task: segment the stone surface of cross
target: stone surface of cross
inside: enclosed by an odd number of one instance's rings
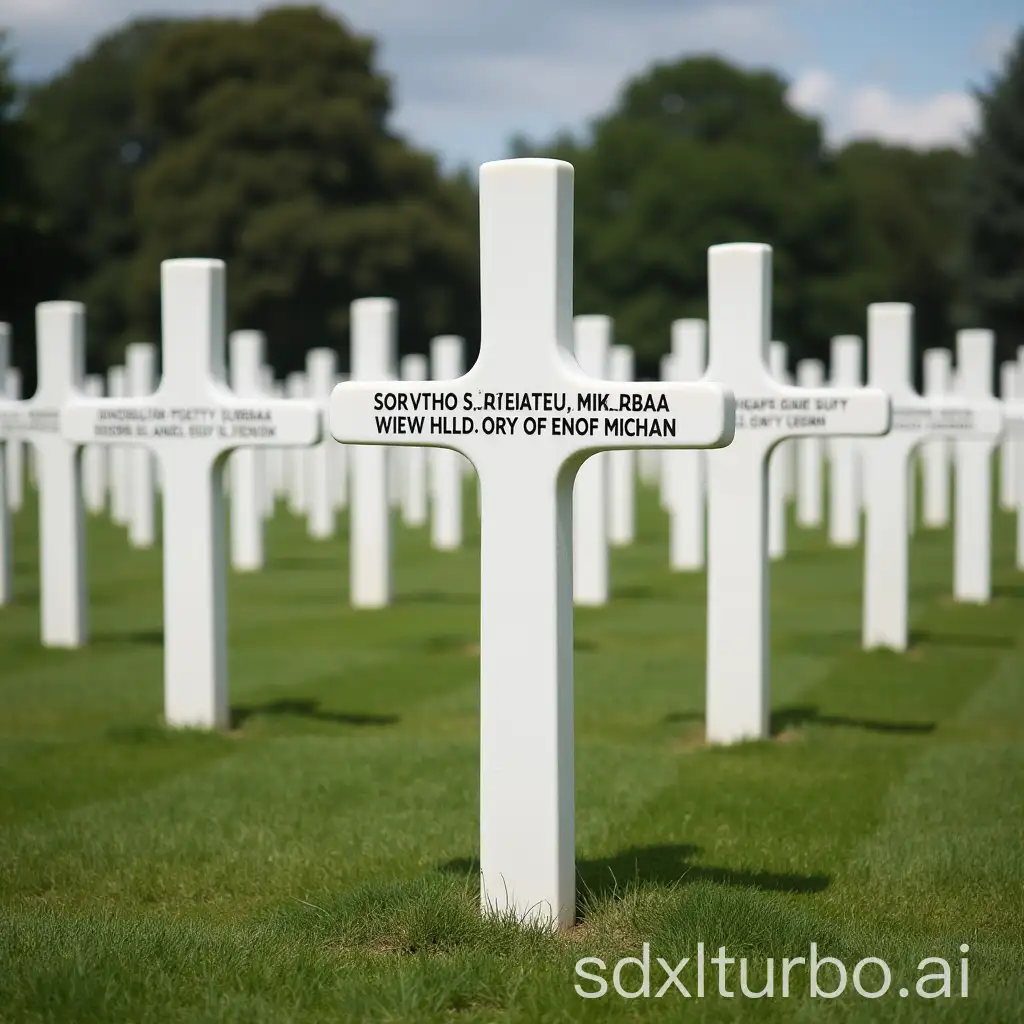
[[[892,430],[888,435],[865,444],[863,456],[866,520],[862,642],[865,648],[907,649],[908,633],[909,559],[908,514],[908,464],[916,447],[925,439],[943,436],[960,439],[995,440],[1002,430],[1002,416],[996,401],[973,401],[954,396],[921,397],[912,386],[912,338],[913,306],[900,303],[873,304],[868,310],[869,383],[890,393],[893,406]]]
[[[112,522],[123,527],[128,524],[130,513],[130,467],[129,462],[130,450],[124,446],[110,445],[109,453],[111,504],[110,511]],[[125,367],[121,366],[113,366],[108,369],[107,380],[107,396],[118,400],[127,396]]]
[[[100,514],[105,509],[108,484],[108,452],[105,447],[98,445],[85,446],[81,456],[83,493],[85,507],[91,514]],[[103,377],[99,375],[87,375],[84,380],[83,391],[88,397],[99,398],[104,396],[104,384]]]
[[[307,476],[308,514],[307,528],[310,537],[321,540],[328,539],[334,535],[336,525],[333,486],[334,455],[335,443],[326,430],[326,422],[329,399],[336,381],[337,372],[336,367],[337,357],[334,350],[327,348],[318,348],[308,351],[306,358],[306,371],[309,398],[317,403],[323,410],[324,434],[318,444],[302,453],[305,457]]]
[[[709,363],[705,379],[720,381],[735,392],[737,409],[736,436],[730,447],[709,453],[707,660],[707,736],[710,743],[727,743],[767,737],[769,729],[769,667],[766,461],[773,447],[786,438],[813,435],[875,435],[885,433],[889,424],[889,399],[878,389],[806,389],[779,383],[767,365],[771,299],[771,249],[768,245],[742,243],[714,246],[709,253]]]
[[[787,529],[788,465],[790,452],[787,441],[781,441],[772,448],[768,456],[769,485],[768,490],[768,552],[771,560],[780,560],[786,555]],[[788,353],[786,343],[774,340],[769,343],[768,362],[769,370],[776,381],[787,384],[787,363]]]
[[[130,544],[135,548],[146,549],[154,546],[156,533],[154,464],[152,455],[145,447],[135,447],[128,452],[128,475],[130,486],[128,535]],[[139,342],[130,344],[126,347],[125,362],[127,395],[136,398],[144,398],[152,394],[156,379],[156,354],[153,344]]]
[[[164,643],[165,720],[172,726],[225,727],[229,724],[226,637],[226,533],[223,474],[227,453],[241,446],[307,446],[319,440],[320,416],[313,403],[247,399],[233,395],[226,382],[224,264],[217,259],[165,260],[161,268],[163,374],[155,394],[140,398],[88,400],[74,397],[63,406],[60,423],[65,437],[79,443],[105,443],[148,447],[160,462],[163,476]]]
[[[948,525],[950,514],[950,443],[948,439],[940,436],[924,441],[921,446],[923,501],[922,519],[924,526],[932,529],[943,528]],[[950,394],[952,373],[951,352],[947,349],[927,349],[923,356],[923,381],[925,398],[932,399]]]
[[[822,484],[823,442],[822,437],[808,436],[798,440],[797,505],[796,515],[799,525],[806,528],[815,528],[821,526],[823,513],[822,502],[823,488]],[[824,388],[824,367],[821,361],[816,359],[804,359],[797,363],[797,384],[803,388]]]
[[[958,602],[986,604],[991,596],[992,464],[992,454],[997,439],[970,439],[960,434],[954,444],[955,473],[954,558],[953,597]],[[956,353],[960,397],[1002,411],[1003,406],[992,395],[995,343],[994,332],[984,329],[958,330],[956,338]]]
[[[607,526],[608,504],[607,460],[601,455],[591,455],[578,470],[574,484],[573,511],[573,554],[574,600],[577,605],[595,607],[607,604],[609,589],[609,559]],[[612,341],[613,326],[610,318],[602,315],[576,316],[573,323],[573,351],[580,369],[595,379],[608,380],[608,359]]]
[[[727,392],[712,384],[620,384],[588,377],[574,360],[572,326],[572,166],[558,161],[528,159],[484,164],[480,177],[481,253],[481,349],[477,363],[457,381],[420,383],[359,381],[337,386],[332,399],[331,430],[339,440],[368,445],[396,442],[457,448],[474,463],[481,487],[481,863],[483,907],[560,927],[572,925],[575,915],[573,700],[572,482],[583,459],[594,451],[624,447],[710,446],[729,442],[733,405]]]
[[[4,434],[30,441],[35,452],[39,500],[39,533],[41,636],[43,646],[75,648],[86,643],[88,635],[88,610],[85,577],[84,513],[78,445],[60,434],[60,410],[64,403],[80,395],[84,380],[84,307],[78,302],[45,302],[36,307],[38,386],[33,398],[4,406]]]
[[[829,541],[834,546],[846,548],[855,546],[859,541],[861,529],[862,485],[861,442],[851,437],[831,438],[827,444],[829,455]],[[831,387],[858,388],[863,385],[863,344],[860,336],[840,335],[830,341]]]
[[[230,456],[230,539],[232,568],[242,573],[261,570],[264,564],[263,509],[263,467],[257,456],[263,453],[251,447],[240,447]],[[229,377],[231,389],[235,396],[246,401],[258,401],[267,396],[264,390],[261,370],[265,347],[265,336],[257,330],[233,331],[229,338]]]
[[[430,450],[431,524],[431,543],[435,549],[443,551],[455,550],[462,546],[463,523],[463,474],[462,459],[458,452],[443,447]],[[430,377],[438,381],[457,379],[463,375],[465,368],[463,338],[447,334],[433,338],[430,345]],[[390,453],[393,463],[398,463],[398,456],[404,453],[397,450]]]
[[[704,567],[706,548],[706,454],[700,450],[667,450],[661,453],[666,483],[666,508],[669,518],[669,566],[674,571],[697,571]],[[663,363],[663,379],[691,383],[700,379],[706,370],[706,322],[698,319],[680,319],[673,322],[671,328],[671,355]]]

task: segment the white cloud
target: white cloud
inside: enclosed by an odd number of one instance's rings
[[[871,138],[919,148],[947,145],[961,146],[977,123],[978,113],[976,100],[966,92],[944,92],[921,98],[911,99],[897,96],[883,86],[871,85],[845,89],[828,73],[820,69],[811,69],[798,76],[789,90],[789,101],[800,110],[820,117],[825,121],[829,140],[838,145],[850,140]]]

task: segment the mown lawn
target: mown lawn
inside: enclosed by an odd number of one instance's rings
[[[652,494],[645,491],[638,544],[613,556],[614,601],[605,609],[576,612],[577,834],[581,924],[566,937],[525,932],[477,914],[477,572],[475,505],[466,505],[470,542],[460,554],[432,553],[422,533],[398,528],[396,603],[384,612],[354,612],[346,606],[347,540],[314,543],[282,506],[270,528],[266,571],[230,582],[231,734],[177,734],[162,729],[160,555],[130,550],[124,532],[103,519],[88,524],[93,643],[77,653],[39,648],[34,509],[28,506],[16,519],[17,601],[0,613],[0,1017],[5,1021],[282,1021],[340,1021],[779,1020],[1010,1022],[1024,1019],[1024,580],[1013,569],[1012,521],[996,514],[993,603],[983,608],[951,603],[951,535],[918,531],[913,548],[913,649],[904,656],[859,651],[861,553],[829,550],[821,533],[790,530],[790,555],[773,569],[774,740],[727,749],[702,747],[704,580],[667,572],[666,524]],[[885,997],[810,998],[806,968],[794,970],[790,997],[779,994],[781,958],[807,956],[810,943],[852,967],[866,956],[885,958],[894,978]],[[720,995],[714,967],[699,999],[692,962],[679,974],[692,999],[674,989],[655,999],[665,977],[655,960],[697,956],[698,942],[750,960],[749,988],[763,988],[767,957],[774,958],[775,996],[757,1001]],[[650,998],[580,998],[574,966],[581,957],[617,958],[638,955],[648,941],[653,969]],[[918,962],[931,955],[952,963],[952,997],[925,1000],[914,993]],[[969,944],[969,996],[961,996],[960,944]],[[868,966],[862,986],[877,988],[881,973]],[[641,973],[632,966],[620,980],[635,990]],[[823,967],[821,985],[833,989],[836,975]],[[725,984],[737,992],[737,966]]]

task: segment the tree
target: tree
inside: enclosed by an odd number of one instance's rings
[[[52,291],[54,277],[59,277],[65,262],[65,255],[32,175],[30,128],[19,113],[22,98],[10,74],[11,59],[6,47],[6,35],[0,31],[0,267],[0,320],[11,323],[13,330],[12,362],[24,368],[26,388],[32,391],[35,375],[34,342],[34,308],[37,302],[58,296]]]
[[[959,314],[964,325],[985,326],[995,330],[1000,358],[1013,358],[1017,346],[1024,344],[1024,29],[1018,35],[1000,73],[988,88],[977,93],[981,114],[979,130],[973,140],[967,172],[965,257],[962,272],[965,304]]]
[[[614,109],[595,123],[589,141],[561,137],[542,152],[571,160],[576,167],[576,309],[580,312],[607,312],[615,317],[617,338],[634,347],[646,373],[653,373],[657,355],[668,348],[669,322],[681,316],[706,316],[707,247],[720,242],[763,241],[774,247],[774,332],[789,344],[791,358],[825,354],[830,334],[848,331],[863,320],[862,291],[844,270],[857,259],[860,243],[851,198],[823,144],[819,123],[792,110],[786,102],[786,82],[771,72],[746,72],[716,58],[702,57],[656,67],[627,83]],[[512,143],[521,154],[532,148],[521,138]]]
[[[850,270],[859,277],[865,303],[875,301],[906,301],[915,306],[915,343],[920,349],[948,344],[953,329],[956,259],[962,236],[961,196],[965,166],[965,154],[953,149],[918,151],[869,140],[848,145],[836,156],[839,170],[855,202],[856,219],[864,241],[861,265]]]
[[[128,306],[125,300],[127,276],[138,242],[133,210],[135,178],[155,152],[155,141],[140,123],[137,100],[141,68],[161,37],[173,23],[165,20],[134,21],[101,38],[88,52],[48,82],[30,90],[25,115],[33,130],[33,175],[70,258],[63,275],[53,282],[56,296],[86,302],[90,361],[102,366],[118,355],[131,337]]]
[[[142,77],[141,115],[158,148],[138,179],[136,214],[141,243],[129,285],[134,319],[139,329],[156,330],[159,261],[174,256],[222,257],[227,263],[230,324],[265,330],[273,363],[279,372],[298,368],[310,346],[334,346],[347,355],[348,304],[357,297],[381,294],[399,299],[402,347],[422,349],[433,333],[460,332],[473,337],[478,330],[475,193],[466,179],[444,180],[431,156],[417,151],[387,129],[390,84],[373,69],[374,43],[351,33],[344,24],[315,7],[270,9],[253,21],[205,20],[180,25],[162,38]]]

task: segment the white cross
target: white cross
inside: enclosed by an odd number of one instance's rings
[[[19,511],[23,505],[24,479],[24,443],[19,436],[14,435],[6,439],[8,506],[11,511]],[[9,367],[1,382],[3,387],[3,397],[11,401],[19,401],[22,396],[22,382],[21,371],[14,367]]]
[[[421,383],[360,381],[337,386],[331,403],[331,430],[339,440],[369,445],[394,442],[394,434],[382,432],[382,417],[402,416],[409,431],[405,443],[457,448],[475,464],[481,486],[481,862],[483,906],[561,927],[573,924],[575,913],[573,727],[573,609],[572,492],[577,469],[590,452],[623,447],[712,446],[730,441],[733,407],[729,393],[712,384],[618,383],[587,378],[574,359],[572,324],[572,165],[558,161],[529,159],[485,163],[480,172],[481,260],[481,347],[477,363],[458,381]]]
[[[813,435],[878,435],[889,429],[889,400],[879,389],[798,388],[779,382],[766,366],[771,312],[771,247],[746,243],[714,246],[709,251],[710,359],[705,380],[720,380],[735,392],[737,405],[736,437],[731,446],[709,454],[707,661],[707,735],[710,743],[727,743],[766,737],[769,729],[770,687],[769,662],[766,460],[773,447],[786,438]]]
[[[923,475],[923,525],[933,529],[947,527],[949,520],[950,494],[950,441],[944,437],[936,437],[922,442],[921,451]],[[950,350],[943,348],[926,349],[923,355],[923,381],[925,398],[934,398],[950,394],[952,370]]]
[[[669,517],[669,565],[673,571],[695,571],[705,567],[706,541],[705,521],[706,511],[706,454],[699,450],[672,450],[661,453],[666,485],[666,504]],[[699,380],[706,371],[706,322],[698,319],[682,319],[673,321],[671,329],[672,356],[666,358],[663,368],[663,378],[688,383]]]
[[[780,560],[785,556],[787,544],[787,503],[789,450],[787,441],[781,441],[772,448],[768,457],[768,551],[770,560]],[[770,341],[768,359],[769,370],[775,380],[781,383],[787,383],[787,346],[782,341]]]
[[[436,448],[429,453],[431,474],[431,543],[435,549],[443,551],[455,550],[461,547],[463,518],[462,497],[462,461],[458,452],[450,449]],[[434,381],[457,380],[465,372],[462,337],[448,335],[432,338],[430,346],[430,376]],[[392,453],[392,458],[398,455],[397,451]]]
[[[803,528],[818,528],[822,522],[822,480],[823,442],[821,437],[809,436],[798,440],[797,507],[797,521]],[[824,365],[818,359],[803,359],[797,363],[797,384],[803,388],[824,388]]]
[[[912,385],[912,306],[900,303],[872,304],[868,309],[869,384],[887,390],[893,402],[893,420],[891,433],[864,446],[863,463],[866,519],[863,630],[863,646],[867,649],[884,647],[900,651],[907,649],[907,635],[909,551],[908,524],[908,463],[915,448],[926,438],[943,436],[956,438],[995,439],[1001,431],[1002,417],[996,401],[977,401],[951,396],[925,398],[918,394]]]
[[[233,452],[230,458],[230,529],[231,565],[236,571],[251,572],[261,570],[264,564],[263,509],[263,466],[257,457],[263,453],[247,446]],[[257,330],[233,331],[229,338],[229,375],[231,390],[237,398],[247,401],[258,401],[266,397],[261,373],[265,347],[265,336]]]
[[[97,445],[90,445],[85,447],[81,455],[84,505],[91,514],[98,514],[104,511],[106,503],[108,469],[107,450]],[[104,384],[103,377],[99,375],[87,375],[84,379],[83,392],[90,397],[104,397]]]
[[[855,546],[859,540],[862,497],[861,443],[855,438],[831,438],[827,443],[829,455],[829,541],[832,545],[845,548]],[[831,387],[857,388],[863,384],[863,346],[860,336],[842,335],[832,338],[830,351]]]
[[[84,306],[75,302],[45,302],[36,307],[38,386],[33,398],[6,405],[3,415],[8,436],[12,433],[31,442],[35,450],[39,498],[39,533],[41,636],[43,646],[76,648],[86,643],[88,636],[88,612],[85,576],[84,513],[78,445],[60,434],[60,409],[64,403],[79,396],[84,378]]]
[[[161,267],[163,374],[154,395],[139,398],[88,400],[71,397],[60,416],[63,434],[74,442],[140,445],[149,448],[161,464],[163,483],[164,621],[165,716],[168,724],[175,726],[223,727],[228,725],[226,626],[226,562],[223,469],[228,452],[241,446],[306,446],[318,441],[320,417],[313,403],[246,399],[233,395],[226,385],[224,323],[224,264],[217,259],[166,260]]]
[[[960,434],[954,444],[955,473],[954,558],[953,596],[955,601],[982,604],[989,601],[991,594],[992,464],[992,454],[998,438],[968,439]],[[992,396],[995,340],[992,330],[971,329],[957,331],[956,350],[960,397],[981,403],[1000,411],[1005,407]],[[1012,414],[1014,402],[1007,405]]]
[[[152,547],[155,541],[155,492],[154,463],[152,454],[145,447],[137,447],[127,453],[128,477],[130,487],[128,532],[130,544],[135,548],[146,549]],[[145,398],[153,393],[156,379],[156,353],[153,344],[139,342],[127,345],[125,353],[126,395],[135,398]]]
[[[308,510],[307,476],[306,469],[306,452],[300,449],[287,452],[288,501],[289,509],[295,516],[304,515]],[[305,372],[296,371],[288,374],[285,383],[285,393],[288,400],[300,400],[308,397],[308,382]]]
[[[325,427],[324,434],[318,444],[304,452],[307,473],[308,519],[307,529],[310,537],[322,540],[331,538],[335,532],[335,506],[332,475],[335,443],[326,430],[326,420],[329,400],[337,375],[335,350],[327,348],[318,348],[308,351],[306,358],[306,373],[310,399],[314,400],[321,409]]]

